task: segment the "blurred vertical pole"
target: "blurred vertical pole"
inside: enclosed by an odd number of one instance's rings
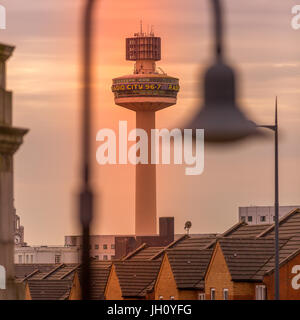
[[[92,26],[92,16],[95,0],[87,0],[83,19],[82,50],[83,63],[82,94],[82,174],[82,184],[79,199],[79,211],[82,230],[82,300],[90,300],[90,227],[93,216],[93,194],[90,182],[91,172],[90,154],[91,152],[91,136],[92,90]]]

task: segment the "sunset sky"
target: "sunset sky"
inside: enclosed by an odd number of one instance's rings
[[[31,129],[15,159],[15,206],[25,228],[25,239],[30,245],[45,244],[63,244],[64,235],[78,233],[77,222],[76,196],[79,185],[80,46],[82,0],[1,0],[7,11],[7,30],[0,30],[1,42],[17,46],[15,52],[8,64],[8,88],[14,92],[14,125]],[[162,61],[157,63],[165,72],[180,79],[181,90],[178,97],[177,105],[159,112],[156,116],[158,128],[178,127],[190,119],[202,102],[202,80],[203,70],[211,60],[210,1],[188,0],[163,0],[157,1],[135,0],[102,0],[95,13],[95,45],[93,50],[95,58],[95,72],[94,136],[100,128],[117,128],[119,120],[128,120],[132,128],[136,122],[134,112],[115,106],[111,89],[111,78],[133,73],[133,63],[125,60],[125,38],[138,31],[140,19],[144,20],[144,26],[154,25],[154,33],[162,38]],[[226,0],[226,45],[228,61],[239,70],[239,100],[242,107],[253,120],[260,124],[272,124],[274,119],[274,101],[277,94],[279,101],[280,140],[280,205],[300,205],[300,172],[299,168],[300,152],[299,142],[300,132],[300,30],[296,31],[291,28],[291,7],[300,3],[295,0]],[[273,139],[255,140],[236,145],[217,147],[205,146],[205,170],[201,176],[185,176],[185,166],[158,166],[157,172],[158,216],[175,216],[176,233],[182,233],[185,221],[192,220],[192,233],[222,232],[237,221],[238,206],[259,205],[273,205],[273,149]],[[97,205],[93,227],[93,234],[132,234],[134,230],[134,167],[122,165],[99,167],[94,156],[94,185],[97,196]],[[95,151],[98,145],[94,142]]]

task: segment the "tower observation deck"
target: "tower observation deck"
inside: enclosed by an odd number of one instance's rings
[[[126,39],[126,60],[135,61],[134,73],[113,79],[112,92],[113,90],[116,105],[132,110],[136,112],[136,127],[145,130],[150,138],[151,136],[151,129],[155,129],[155,112],[176,104],[179,90],[179,79],[169,76],[156,68],[156,61],[161,60],[161,38],[155,37],[153,32],[145,33],[141,32],[134,34],[134,37]],[[157,218],[156,209],[156,168],[155,164],[151,164],[151,144],[148,142],[148,155],[149,159],[148,164],[136,164],[136,188],[135,211],[135,231],[136,235],[156,235],[156,229]]]

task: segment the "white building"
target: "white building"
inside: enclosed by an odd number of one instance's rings
[[[251,206],[249,207],[239,207],[239,221],[244,221],[251,225],[266,224],[270,224],[274,223],[274,206]],[[279,209],[279,217],[281,217],[285,215],[291,211],[297,208],[300,208],[300,206],[294,205],[296,206],[280,206]]]
[[[97,260],[111,260],[114,258],[115,254],[115,241],[116,235],[91,235],[90,238],[90,256],[96,259]],[[80,236],[65,236],[65,247],[70,247],[68,248],[77,247],[81,248],[82,244],[81,245],[82,237]]]
[[[56,264],[65,263],[79,263],[81,258],[80,247],[46,246],[37,246],[33,247],[29,246],[15,246],[15,250],[14,257],[15,264],[29,264],[33,263],[40,264],[45,263],[50,264],[58,263]]]

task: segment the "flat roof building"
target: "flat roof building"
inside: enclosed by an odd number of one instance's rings
[[[247,207],[239,207],[239,221],[243,221],[247,222],[247,224],[251,225],[268,224],[272,224],[274,221],[274,206],[249,206]],[[280,218],[284,216],[291,211],[295,209],[300,208],[300,205],[296,205],[292,206],[280,206],[279,209],[279,216]]]

